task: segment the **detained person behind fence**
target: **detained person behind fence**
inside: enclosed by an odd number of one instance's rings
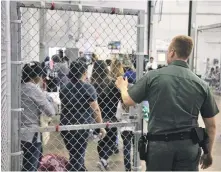
[[[119,102],[121,96],[119,91],[114,84],[115,80],[111,79],[109,75],[109,70],[107,65],[104,61],[100,60],[99,60],[95,62],[92,74],[91,82],[95,88],[98,94],[98,102],[101,109],[102,115],[104,122],[117,122],[116,114],[118,102]],[[113,153],[115,149],[116,144],[117,132],[117,128],[109,128],[111,129],[106,129],[107,132],[107,136],[98,142],[97,150],[99,155],[100,161],[98,164],[100,168],[104,169],[108,169],[108,159]]]
[[[198,171],[198,166],[201,158],[201,168],[205,169],[212,165],[212,151],[216,128],[215,120],[215,116],[219,111],[213,96],[208,85],[190,70],[188,66],[187,61],[192,51],[193,46],[193,42],[190,37],[181,35],[174,37],[169,47],[167,58],[168,66],[160,69],[151,71],[136,83],[132,88],[128,90],[128,82],[121,77],[117,80],[116,85],[121,91],[121,93],[124,104],[132,106],[136,103],[140,103],[145,100],[149,100],[150,111],[148,125],[148,149],[146,155],[146,163],[148,171]],[[205,124],[206,130],[198,127],[198,119],[199,113],[200,112]],[[201,148],[199,146],[199,141],[205,153],[201,156]],[[209,138],[199,136],[206,136],[208,133]],[[209,141],[208,145],[204,143]]]
[[[55,110],[52,102],[51,102],[37,85],[41,81],[40,75],[41,77],[42,69],[39,62],[32,62],[31,63],[25,64],[22,71],[21,97],[21,106],[24,110],[21,116],[21,127],[27,129],[27,133],[21,134],[21,146],[24,153],[23,156],[23,162],[22,171],[37,171],[39,164],[39,160],[41,153],[41,148],[42,146],[40,133],[29,132],[28,128],[34,128],[40,126],[40,114],[44,113],[49,116],[55,115]]]
[[[87,66],[84,62],[80,61],[78,62],[72,62],[70,66],[70,70],[69,75],[70,82],[64,87],[60,90],[61,110],[60,125],[69,125],[84,124],[88,124],[92,123],[94,118],[97,123],[102,123],[102,119],[100,109],[97,102],[97,95],[96,91],[93,86],[85,82],[87,77]],[[62,136],[67,149],[69,152],[69,163],[67,167],[67,171],[87,171],[84,162],[85,155],[89,134],[89,130],[73,130],[71,131],[62,131],[60,136]],[[100,135],[102,139],[106,133],[105,129],[100,129]]]
[[[119,130],[121,130],[121,134],[123,142],[123,149],[124,161],[125,171],[130,171],[132,170],[131,165],[131,149],[133,134],[134,127],[123,127]],[[124,75],[124,71],[122,63],[117,59],[114,59],[111,64],[111,76],[116,80],[119,76],[123,76]],[[120,122],[126,122],[130,123],[132,121],[130,120],[122,118],[124,113],[129,113],[129,108],[124,105],[121,101],[119,101],[117,109],[116,116]],[[135,79],[134,81],[132,76],[128,81],[130,82],[128,83],[135,83]],[[125,76],[127,77],[131,77],[127,75]],[[136,80],[136,75],[135,78]]]

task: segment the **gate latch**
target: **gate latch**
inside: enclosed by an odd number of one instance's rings
[[[16,109],[11,109],[11,111],[16,112],[20,112],[24,111],[24,108],[18,108]]]
[[[19,151],[17,152],[11,153],[11,156],[18,156],[23,154],[23,151]]]

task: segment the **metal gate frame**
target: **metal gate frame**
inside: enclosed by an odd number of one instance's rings
[[[194,61],[195,59],[194,64],[194,72],[197,72],[197,65],[199,61],[198,55],[199,43],[199,36],[201,32],[206,31],[207,31],[215,29],[221,29],[221,23],[215,23],[215,24],[200,26],[198,27],[196,31],[195,44],[195,53],[194,58],[195,56]],[[213,90],[215,94],[216,94],[220,95],[221,93],[221,75],[220,75],[220,79],[219,88],[217,90]],[[221,55],[219,58],[220,67],[219,65],[220,69],[220,73],[221,73]],[[220,43],[220,51],[221,49],[221,42],[217,42],[219,45]]]
[[[1,33],[1,86],[1,137],[1,170],[4,171],[9,171],[10,169],[11,159],[10,161],[11,155],[11,103],[11,58],[10,60],[11,54],[11,49],[10,44],[11,46],[10,33],[10,2],[8,1],[1,1]]]
[[[215,29],[217,28],[221,28],[221,23],[218,23],[214,24],[202,26],[199,26],[196,31],[195,44],[195,56],[194,54],[195,58],[194,67],[194,72],[198,71],[197,70],[197,64],[198,50],[198,43],[199,33],[205,30]]]
[[[27,131],[24,129],[20,128],[20,116],[22,111],[21,106],[21,65],[26,62],[21,61],[21,22],[22,24],[21,18],[20,7],[36,8],[41,9],[51,9],[51,3],[45,3],[43,6],[41,2],[17,2],[13,1],[15,2],[11,2],[11,24],[12,22],[11,31],[11,57],[12,63],[11,68],[12,78],[11,76],[12,94],[12,105],[11,103],[12,111],[12,124],[11,128],[12,132],[11,143],[12,154],[11,159],[11,171],[21,171],[21,157],[22,153],[20,149],[20,134]],[[144,48],[144,18],[145,12],[142,10],[136,10],[122,9],[114,8],[95,8],[91,6],[83,6],[61,3],[56,3],[54,10],[63,10],[80,12],[103,13],[111,14],[114,10],[116,15],[134,15],[138,16],[137,29],[137,49],[136,54],[137,62],[137,67],[136,71],[137,75],[137,80],[143,76],[143,70]],[[136,126],[135,136],[134,155],[134,171],[139,171],[141,168],[139,156],[138,151],[138,141],[141,131],[140,125],[142,121],[142,115],[141,105],[136,105],[139,107],[136,112],[132,112],[135,114],[129,114],[136,116],[136,120],[131,123],[112,123],[108,124],[109,128],[113,127]],[[79,125],[59,126],[54,126],[34,128],[28,132],[42,132],[59,131],[70,130],[89,129],[103,127],[107,127],[106,122],[101,124],[89,124]],[[40,32],[40,52],[44,51],[44,38]]]

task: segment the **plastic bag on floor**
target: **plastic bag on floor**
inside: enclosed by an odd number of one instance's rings
[[[43,156],[41,160],[39,169],[37,170],[40,171],[67,171],[66,169],[67,163],[68,165],[68,160],[64,157],[57,155],[52,154],[48,154],[48,155]]]

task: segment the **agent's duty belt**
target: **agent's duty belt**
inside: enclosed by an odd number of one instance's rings
[[[179,133],[164,134],[154,135],[148,133],[147,136],[147,140],[150,141],[169,141],[184,140],[190,139],[192,138],[191,136],[191,132],[181,132]]]

